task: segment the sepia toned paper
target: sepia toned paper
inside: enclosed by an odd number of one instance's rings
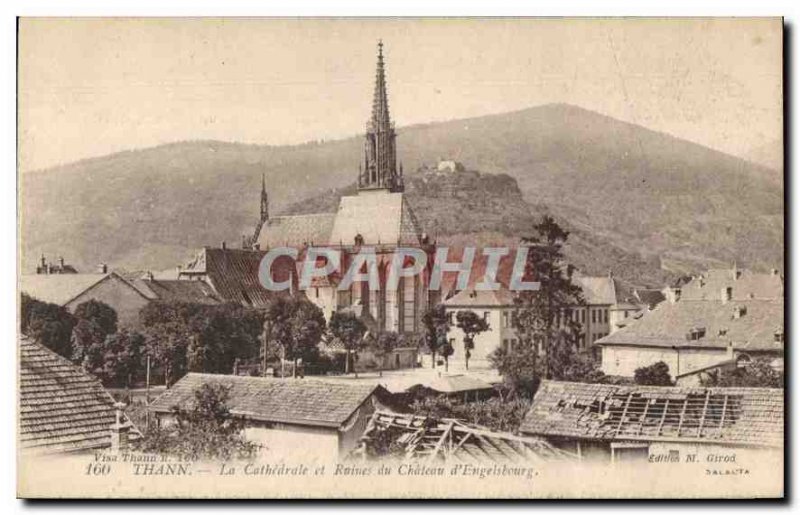
[[[17,493],[21,498],[490,499],[782,498],[784,494],[784,342],[783,24],[780,18],[328,18],[20,18],[18,33],[18,182],[20,331],[18,340]],[[552,275],[569,279],[554,286],[530,256],[547,257],[547,248],[561,253]],[[553,289],[564,306],[552,311],[534,300]],[[547,331],[525,325],[548,309]],[[480,327],[471,338],[463,314]]]

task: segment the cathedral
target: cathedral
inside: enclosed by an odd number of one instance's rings
[[[395,291],[386,288],[387,270],[395,249],[412,247],[422,249],[431,257],[435,249],[422,232],[411,207],[404,196],[403,169],[397,158],[395,129],[389,114],[383,47],[379,42],[374,92],[371,113],[366,129],[363,158],[359,158],[356,195],[341,197],[337,212],[284,216],[270,216],[266,185],[262,177],[261,216],[253,240],[254,248],[263,251],[278,247],[293,247],[301,250],[316,246],[339,249],[342,255],[342,269],[346,269],[348,258],[365,246],[376,250],[381,287],[379,291],[370,291],[366,282],[356,282],[347,290],[338,290],[337,285],[342,276],[340,271],[312,284],[305,292],[310,300],[322,308],[327,319],[334,311],[351,310],[363,319],[372,330],[414,333],[421,330],[421,316],[430,301],[426,274],[414,277],[403,277]]]

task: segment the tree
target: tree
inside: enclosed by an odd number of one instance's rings
[[[209,459],[207,460],[252,459],[259,450],[259,446],[244,439],[241,433],[244,427],[241,421],[232,416],[227,404],[230,397],[230,388],[214,383],[206,383],[194,392],[194,403],[191,409],[174,408],[173,413],[176,423],[168,428],[151,432],[137,445],[140,452],[173,455],[185,460]]]
[[[91,371],[102,379],[104,384],[130,388],[143,369],[143,358],[145,350],[145,337],[139,333],[124,329],[113,334],[107,336],[104,345],[104,354],[101,368]]]
[[[404,344],[404,337],[397,332],[387,331],[381,333],[376,337],[370,338],[369,345],[377,359],[379,363],[379,376],[382,376],[384,360],[386,356],[391,354],[396,349]]]
[[[465,364],[467,371],[469,368],[469,359],[471,356],[471,352],[474,348],[474,340],[477,335],[490,329],[489,324],[485,319],[473,311],[468,310],[458,311],[456,318],[456,326],[463,332],[464,336],[463,340],[465,353]]]
[[[263,325],[263,312],[235,303],[225,303],[220,305],[202,306],[188,319],[188,326],[192,336],[187,349],[187,365],[190,371],[217,373],[231,373],[236,359],[247,360],[255,358],[259,351],[259,340]]]
[[[49,349],[66,358],[71,358],[72,352],[71,335],[76,322],[75,317],[65,308],[54,304],[42,302],[23,293],[21,297],[20,308],[20,332],[30,337]]]
[[[187,350],[193,335],[190,333],[188,322],[200,308],[198,304],[163,302],[152,302],[143,307],[139,314],[140,324],[144,329],[146,354],[150,356],[153,363],[163,371],[165,383],[167,388],[186,373],[188,367],[187,358]]]
[[[255,358],[258,354],[264,314],[255,309],[234,303],[214,305],[174,302],[155,302],[147,305],[140,313],[140,323],[144,328],[148,355],[162,368],[168,385],[188,371],[215,373],[230,373],[237,359],[246,360]]]
[[[573,308],[584,304],[581,287],[573,283],[574,266],[565,263],[563,249],[569,233],[561,228],[551,217],[545,216],[534,228],[536,235],[521,239],[523,244],[529,248],[525,268],[525,279],[538,281],[539,290],[519,292],[515,299],[515,310],[512,324],[519,339],[516,345],[496,349],[489,358],[509,385],[532,395],[542,378],[549,379],[558,378],[569,368],[571,360],[578,356],[577,351],[581,330],[580,324],[571,315]]]
[[[306,362],[315,360],[319,354],[319,343],[326,329],[325,319],[321,309],[304,297],[298,297],[276,296],[265,311],[264,336],[265,348],[261,353],[267,353],[270,347],[281,349],[282,358],[293,361],[293,369],[296,371],[298,360]]]
[[[651,365],[638,368],[634,371],[634,382],[639,385],[662,386],[674,386],[669,370],[669,366],[662,360]]]
[[[770,359],[755,359],[748,363],[744,366],[740,366],[730,369],[719,370],[711,372],[708,377],[701,380],[702,385],[708,387],[749,387],[772,388],[784,388],[784,373],[774,369]]]
[[[345,363],[345,374],[349,373],[351,356],[357,360],[357,352],[365,347],[367,343],[364,338],[367,331],[367,327],[355,314],[347,312],[335,312],[331,317],[328,328],[330,336],[333,340],[341,342],[346,352]]]
[[[96,374],[103,368],[105,355],[105,346],[106,338],[117,331],[117,313],[112,307],[102,302],[92,299],[80,304],[75,308],[74,315],[77,322],[72,333],[72,361],[80,365],[90,373]]]
[[[438,352],[444,351],[443,356],[447,359],[452,352],[452,346],[448,345],[447,334],[450,327],[450,322],[443,304],[438,304],[430,307],[423,313],[422,320],[424,331],[424,338],[427,346],[431,353],[432,359],[432,368],[436,367],[436,356]],[[449,347],[450,352],[447,353]]]

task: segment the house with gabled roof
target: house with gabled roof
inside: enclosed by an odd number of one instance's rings
[[[376,383],[357,381],[329,381],[313,378],[298,379],[189,373],[152,402],[149,409],[163,428],[174,421],[174,408],[190,410],[194,407],[196,391],[205,384],[218,384],[228,389],[227,407],[232,415],[241,419],[245,424],[244,436],[248,440],[262,445],[267,453],[302,453],[310,449],[313,457],[343,457],[356,447],[370,417],[375,411],[388,406],[388,392]]]
[[[712,270],[669,292],[667,301],[631,321],[619,330],[594,343],[601,351],[603,371],[609,375],[632,377],[636,369],[661,361],[667,364],[673,377],[697,376],[695,373],[731,360],[743,363],[758,357],[782,358],[784,346],[784,304],[782,279],[777,273],[759,274],[742,270]]]
[[[112,307],[117,313],[119,325],[131,327],[137,324],[139,311],[152,300],[130,282],[114,271],[106,273],[96,274],[33,274],[20,276],[20,291],[38,300],[63,306],[72,311],[81,303],[91,300],[100,301]]]
[[[56,453],[82,453],[112,447],[112,443],[124,446],[124,441],[120,442],[120,438],[136,438],[142,436],[124,415],[119,414],[113,398],[102,386],[99,380],[68,360],[23,335],[19,340],[19,409],[18,430],[19,446],[23,453],[49,454]]]
[[[784,440],[784,393],[782,389],[750,388],[661,387],[655,386],[592,384],[550,381],[543,381],[519,429],[522,434],[544,438],[553,445],[587,458],[617,461],[636,459],[684,462],[688,454],[701,455],[708,452],[719,454],[733,450],[782,450]]]

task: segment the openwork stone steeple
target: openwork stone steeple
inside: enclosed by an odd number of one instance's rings
[[[403,191],[402,164],[398,174],[394,125],[391,121],[389,111],[386,87],[385,68],[383,56],[383,43],[378,42],[378,57],[371,117],[367,124],[364,151],[364,162],[360,169],[358,185],[359,189],[387,189],[393,192]]]

